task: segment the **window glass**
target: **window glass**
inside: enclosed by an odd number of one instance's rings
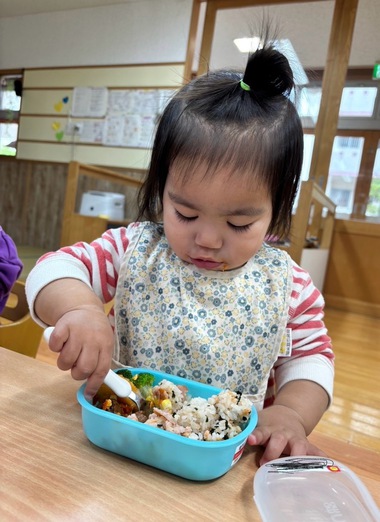
[[[344,117],[373,117],[374,109],[377,93],[377,87],[345,87],[343,90],[339,113],[339,116]]]
[[[2,86],[6,87],[1,90],[1,106],[2,110],[19,111],[21,103],[21,97],[16,95],[14,88],[14,82],[4,81],[4,84],[2,81]]]
[[[18,128],[18,124],[14,123],[10,124],[6,124],[2,123],[0,126],[0,155],[16,156],[17,140]]]
[[[299,115],[307,121],[311,120],[311,126],[315,125],[317,120],[321,101],[322,90],[321,87],[306,87],[301,90],[297,103],[297,108]]]
[[[374,117],[376,99],[378,91],[378,86],[350,86],[343,89],[341,102],[339,112],[339,117],[364,118],[370,118]],[[297,104],[298,111],[301,117],[309,121],[314,125],[317,120],[321,101],[322,89],[319,85],[318,87],[304,87],[301,91]]]
[[[299,194],[300,192],[300,186],[302,181],[307,181],[309,178],[310,168],[315,137],[313,134],[304,134],[304,148],[303,161],[301,173],[300,182],[297,194],[295,199],[293,208],[293,212],[295,212],[298,205]]]
[[[6,155],[15,156],[16,154],[19,114],[21,103],[21,98],[20,93],[16,94],[17,89],[16,86],[23,76],[20,75],[4,75],[0,77],[0,155]]]
[[[357,137],[335,136],[330,164],[328,180],[326,191],[327,196],[337,205],[336,212],[346,214],[352,214],[356,184],[359,173],[364,143],[364,137]]]
[[[301,180],[304,181],[308,180],[309,176],[310,169],[312,157],[313,149],[315,138],[315,134],[304,134],[304,151],[302,168],[301,175]]]
[[[380,140],[377,148],[376,155],[374,165],[371,185],[370,189],[369,198],[366,211],[366,216],[373,217],[380,217]]]

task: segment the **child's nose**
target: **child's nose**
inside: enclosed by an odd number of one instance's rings
[[[201,247],[211,249],[218,249],[222,247],[223,241],[221,236],[215,227],[208,227],[202,226],[197,232],[195,240],[196,244]]]

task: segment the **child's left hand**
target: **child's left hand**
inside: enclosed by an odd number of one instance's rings
[[[309,442],[300,415],[291,408],[281,405],[273,405],[259,412],[258,417],[258,426],[249,436],[247,442],[250,445],[261,445],[265,446],[265,450],[260,460],[260,466],[271,460],[281,457],[282,454],[291,455],[309,455],[326,456],[326,454]]]

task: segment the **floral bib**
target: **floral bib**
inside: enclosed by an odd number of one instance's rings
[[[219,272],[202,270],[179,259],[168,245],[161,225],[150,223],[141,223],[129,227],[128,234],[130,242],[121,264],[115,302],[115,315],[117,344],[115,356],[117,361],[124,365],[149,368],[213,385],[247,393],[256,403],[263,404],[270,371],[278,357],[282,341],[285,336],[292,277],[290,258],[286,253],[266,245],[242,268],[226,272]]]

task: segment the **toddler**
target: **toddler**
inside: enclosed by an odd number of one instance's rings
[[[43,326],[56,325],[50,340],[51,350],[59,352],[58,367],[70,371],[74,379],[87,379],[86,392],[88,398],[95,394],[111,364],[112,356],[116,364],[149,368],[241,392],[249,396],[259,411],[259,424],[249,438],[249,444],[265,446],[261,464],[286,453],[291,455],[322,454],[306,440],[331,401],[333,382],[333,354],[323,319],[323,298],[305,271],[294,263],[286,253],[265,243],[267,235],[285,236],[289,232],[292,208],[301,172],[303,149],[303,131],[297,112],[289,96],[294,87],[293,75],[287,59],[268,42],[249,57],[244,74],[227,70],[210,72],[186,84],[169,102],[158,124],[148,174],[139,196],[140,219],[127,227],[109,230],[90,244],[78,243],[42,257],[27,279],[27,294],[33,317]],[[107,318],[103,305],[113,299],[115,306]]]

